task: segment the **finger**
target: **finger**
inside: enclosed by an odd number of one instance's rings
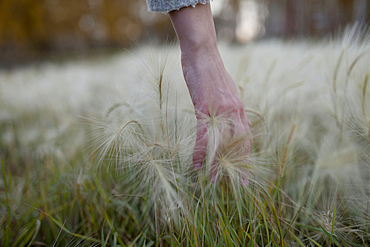
[[[251,124],[246,115],[244,111],[241,111],[240,116],[241,119],[247,132],[251,130],[250,129]]]
[[[245,112],[241,112],[240,117],[243,123],[246,133],[247,136],[245,137],[249,140],[248,141],[246,144],[247,145],[246,147],[249,154],[251,151],[252,143],[253,141],[253,137],[250,128],[251,124],[246,115]]]
[[[243,135],[244,135],[246,131],[244,125],[244,124],[239,115],[235,115],[231,117],[231,119],[232,121],[230,125],[230,129],[231,137],[238,138]]]
[[[200,169],[201,169],[202,164],[204,159],[208,143],[208,137],[206,124],[202,120],[198,120],[197,129],[197,134],[196,141],[194,149],[193,162],[194,168],[196,171]]]

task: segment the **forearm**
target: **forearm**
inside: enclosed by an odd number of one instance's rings
[[[194,52],[201,49],[202,51],[206,49],[213,53],[218,54],[217,42],[215,28],[211,11],[210,5],[209,3],[204,5],[199,3],[195,8],[191,7],[186,7],[181,9],[177,11],[173,11],[169,12],[172,23],[177,35],[182,53]]]

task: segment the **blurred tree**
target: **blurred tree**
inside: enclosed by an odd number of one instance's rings
[[[343,23],[348,23],[352,21],[353,19],[354,11],[354,7],[355,1],[353,0],[339,0],[339,4],[341,9],[340,11],[342,14],[342,18],[341,18]]]
[[[18,51],[84,51],[101,47],[124,47],[134,40],[140,41],[144,39],[157,40],[174,39],[175,35],[168,17],[163,14],[148,13],[145,0],[0,0],[0,53],[0,59],[8,61],[9,57],[3,55],[12,51],[10,57],[16,57]],[[216,26],[220,39],[229,42],[245,42],[258,33],[264,33],[268,36],[278,35],[283,37],[310,36],[319,36],[335,31],[340,27],[357,21],[368,23],[370,16],[370,0],[213,0],[222,2],[222,7],[215,17]],[[242,35],[243,31],[250,34]]]
[[[305,36],[319,36],[334,32],[339,28],[357,21],[368,24],[370,16],[370,0],[264,0],[265,3],[269,11],[269,15],[265,23],[266,25],[266,34],[281,35],[287,37],[294,37],[298,35]]]
[[[46,24],[47,22],[46,17],[46,12],[43,6],[43,0],[2,0],[0,3],[0,47],[5,46],[9,47],[14,46],[28,48],[33,45],[36,45],[45,40],[47,32]]]
[[[0,59],[8,60],[28,51],[31,55],[36,51],[40,52],[51,51],[86,51],[94,48],[125,47],[133,40],[139,40],[150,34],[152,41],[155,37],[168,36],[164,32],[172,30],[170,21],[167,15],[151,13],[147,11],[145,0],[0,0]],[[174,31],[169,33],[174,37]]]
[[[286,8],[285,27],[285,36],[287,37],[291,37],[295,35],[296,35],[296,24],[298,20],[297,17],[298,13],[298,8],[296,7],[297,3],[297,1],[295,0],[286,0],[286,4],[285,2]]]

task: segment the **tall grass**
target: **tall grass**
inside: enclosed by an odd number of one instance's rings
[[[48,64],[10,71],[0,71],[0,153],[2,158],[1,203],[1,241],[3,246],[253,246],[369,246],[370,137],[369,72],[370,51],[368,42],[350,30],[341,40],[316,43],[283,43],[278,41],[250,44],[243,48],[220,47],[226,65],[234,76],[250,122],[254,140],[251,154],[245,155],[239,144],[245,142],[244,136],[222,145],[218,143],[219,131],[228,126],[229,120],[216,117],[208,120],[210,125],[210,143],[207,149],[206,165],[198,172],[193,171],[192,158],[196,125],[193,108],[181,75],[177,50],[171,46],[153,50],[140,49],[130,54],[124,54],[102,61],[57,65]],[[209,175],[213,158],[217,169],[218,183],[210,182]],[[249,172],[249,187],[240,186],[241,175],[246,168]]]

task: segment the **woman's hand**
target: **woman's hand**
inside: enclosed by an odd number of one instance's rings
[[[194,105],[197,119],[197,134],[193,158],[193,162],[195,170],[201,169],[209,141],[209,131],[210,119],[219,119],[220,121],[218,128],[220,136],[218,145],[223,145],[227,142],[238,137],[247,136],[241,148],[248,154],[250,153],[252,140],[250,132],[250,123],[247,118],[244,111],[244,107],[237,93],[235,84],[225,68],[218,50],[216,35],[209,3],[205,5],[199,4],[195,8],[191,7],[182,8],[178,11],[170,12],[170,17],[180,42],[181,52],[181,59],[184,77],[188,87],[190,95]],[[210,181],[216,182],[218,175],[217,168],[212,164],[210,171]],[[241,175],[241,181],[246,187],[248,184],[248,171],[244,169]],[[228,123],[222,123],[223,119]]]

